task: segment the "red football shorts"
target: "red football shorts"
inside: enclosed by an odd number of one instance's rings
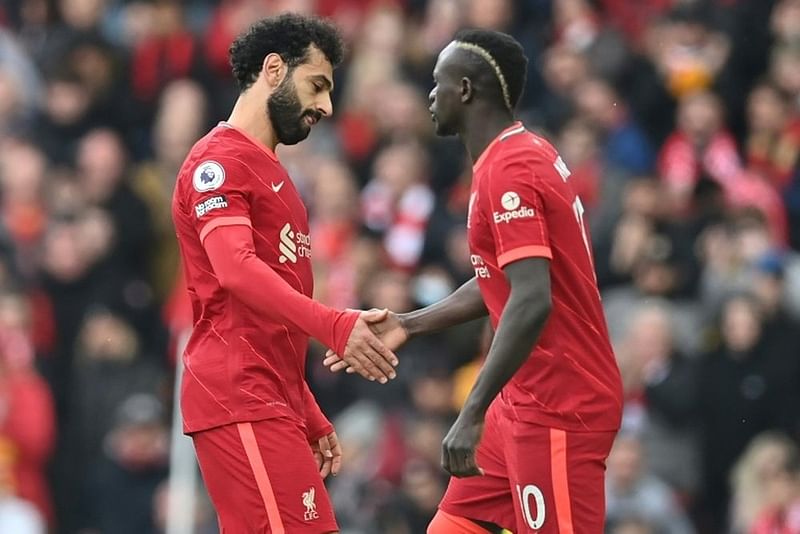
[[[282,534],[286,533],[321,534],[338,531],[331,504],[303,427],[287,417],[249,423],[231,424],[192,434],[201,472],[210,497],[216,509],[222,534]]]
[[[479,445],[476,460],[486,475],[460,479],[452,478],[439,508],[448,514],[495,523],[518,534],[531,532],[567,534],[578,533],[601,534],[604,526],[605,506],[604,479],[605,461],[610,451],[616,432],[572,432],[515,421],[501,413],[502,408],[493,403],[487,414],[482,440]]]

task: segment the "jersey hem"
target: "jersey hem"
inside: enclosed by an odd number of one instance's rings
[[[304,419],[290,411],[280,411],[272,410],[267,413],[257,412],[224,416],[217,418],[209,419],[205,421],[188,423],[185,420],[182,426],[184,434],[189,435],[229,425],[241,423],[253,423],[266,420],[284,418],[289,418],[296,421],[305,427],[306,423]]]
[[[579,419],[572,421],[564,421],[564,417],[526,406],[512,405],[501,402],[501,414],[515,422],[531,424],[554,429],[577,433],[590,432],[617,432],[621,425],[621,412],[619,420],[612,423],[607,422],[608,411],[594,415],[586,414],[578,415]]]

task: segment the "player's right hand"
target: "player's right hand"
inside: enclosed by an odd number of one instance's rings
[[[386,313],[382,320],[374,322],[370,322],[370,328],[387,348],[392,351],[396,350],[400,347],[408,340],[410,336],[399,315],[385,310],[372,309],[370,312],[375,312]],[[344,369],[349,373],[357,372],[350,365],[331,350],[327,350],[323,364],[330,368],[331,372],[338,372]],[[369,321],[373,321],[383,316],[376,314],[369,316]]]
[[[341,359],[344,363],[365,378],[372,381],[377,380],[381,383],[385,383],[396,377],[395,366],[399,363],[396,355],[370,330],[370,325],[385,320],[389,310],[370,310],[361,312],[352,330]]]

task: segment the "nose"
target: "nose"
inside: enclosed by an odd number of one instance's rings
[[[432,105],[434,102],[436,94],[436,88],[434,87],[430,92],[428,97],[429,99],[430,104]]]
[[[324,92],[321,96],[320,100],[317,104],[317,111],[322,115],[327,117],[332,115],[333,111],[333,107],[331,97],[329,92]]]

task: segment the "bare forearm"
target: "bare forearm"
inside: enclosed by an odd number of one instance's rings
[[[463,412],[473,415],[482,415],[500,391],[528,358],[548,318],[551,305],[549,297],[533,298],[527,295],[514,297],[513,293],[505,308],[484,365],[465,403]]]
[[[488,313],[479,290],[476,278],[472,278],[443,300],[424,308],[400,315],[400,319],[410,335],[415,335],[431,333],[466,322],[483,317]]]

